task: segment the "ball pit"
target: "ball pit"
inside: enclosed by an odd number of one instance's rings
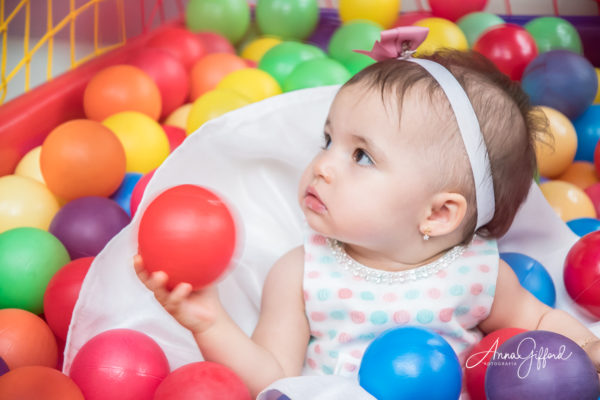
[[[492,27],[506,23],[502,18],[495,14],[487,12],[472,12],[460,18],[456,23],[465,35],[469,46],[471,48],[483,32]]]
[[[350,63],[355,64],[362,61],[362,65],[366,66],[374,63],[374,60],[363,54],[354,52],[354,50],[371,50],[375,42],[380,39],[382,28],[374,22],[362,21],[353,21],[345,24],[338,28],[333,34],[329,42],[328,49],[328,53],[330,57],[344,65]]]
[[[190,0],[187,5],[185,13],[185,17],[186,27],[193,32],[204,31],[210,31],[224,35],[231,43],[236,43],[241,39],[248,28],[250,21],[250,12],[248,4],[246,0]]]
[[[147,44],[147,48],[161,49],[168,52],[179,61],[186,71],[189,71],[194,64],[206,54],[204,43],[199,36],[182,27],[171,26],[161,30],[158,33],[151,37]]]
[[[584,190],[593,185],[599,181],[596,171],[596,167],[593,163],[585,161],[575,161],[566,168],[556,179],[574,184],[575,185]]]
[[[273,37],[266,36],[264,37],[260,37],[255,39],[246,45],[241,51],[240,56],[245,59],[254,61],[254,62],[258,63],[265,53],[273,47],[278,44],[282,43],[281,39]]]
[[[351,76],[348,70],[340,63],[335,60],[328,58],[317,58],[311,60],[305,61],[298,65],[290,75],[286,79],[283,86],[284,91],[287,92],[294,90],[345,83]]]
[[[234,54],[224,53],[216,53],[207,56],[195,63],[190,73],[191,81],[190,99],[193,101],[205,93],[216,88],[217,85],[225,76],[234,71],[246,68],[247,66],[243,59]]]
[[[521,285],[537,298],[541,302],[551,307],[555,307],[556,297],[556,290],[552,279],[545,267],[536,260],[524,254],[510,252],[500,253],[501,259],[505,261],[512,269],[515,273]]]
[[[597,216],[600,216],[600,183],[595,183],[585,188],[584,191],[588,196],[592,202],[596,211]]]
[[[573,219],[587,217],[596,218],[596,212],[593,203],[584,191],[575,185],[567,182],[557,181],[549,181],[540,184],[540,188],[547,201],[558,214],[563,221],[568,221]]]
[[[131,215],[130,207],[130,203],[133,190],[137,183],[141,178],[143,174],[137,173],[126,173],[124,178],[121,184],[115,193],[111,195],[110,199],[114,200],[128,215]],[[185,131],[184,134],[185,137]]]
[[[262,33],[266,35],[270,35],[287,40],[293,39],[300,40],[306,39],[314,30],[319,18],[319,11],[317,0],[261,0],[257,2],[255,9],[257,25]]]
[[[257,68],[244,68],[232,72],[225,76],[217,85],[216,90],[230,90],[238,93],[243,97],[253,102],[257,102],[282,93],[281,88],[277,81],[267,73]]]
[[[564,263],[564,268],[563,275],[565,287],[570,297],[579,305],[597,318],[600,316],[600,232],[591,232],[578,240],[572,247],[568,253]]]
[[[574,127],[570,120],[562,113],[549,107],[541,106],[536,109],[544,114],[548,122],[548,129],[538,142],[535,143],[535,150],[538,169],[540,175],[549,178],[555,178],[564,172],[574,160],[578,145],[578,138]]]
[[[22,158],[17,165],[14,172],[15,175],[26,177],[39,181],[41,183],[46,184],[42,174],[41,169],[40,162],[41,150],[41,146],[37,146],[31,150],[24,156]]]
[[[300,63],[317,58],[326,58],[325,53],[317,47],[307,44],[291,41],[287,41],[279,44],[267,51],[258,64],[258,68],[268,73],[283,87],[286,79]]]
[[[25,400],[35,400],[39,399],[48,400],[85,400],[82,392],[70,378],[55,369],[43,366],[26,366],[12,370],[0,379],[0,398],[4,399]]]
[[[582,46],[580,37],[574,26],[563,18],[555,17],[538,17],[525,24],[524,28],[534,37],[538,50],[539,55],[552,50],[563,49],[568,50],[582,55]]]
[[[184,141],[187,136],[185,129],[181,128],[182,127],[167,125],[163,125],[162,127],[167,137],[169,144],[170,152],[172,152]]]
[[[214,32],[207,31],[197,33],[197,35],[203,42],[206,54],[219,53],[226,53],[235,54],[236,50],[228,39],[224,36]]]
[[[396,0],[340,0],[339,5],[339,15],[342,22],[345,23],[357,20],[368,20],[376,23],[386,29],[392,27],[398,16],[400,8],[400,2]]]
[[[422,19],[414,23],[413,25],[429,28],[429,33],[423,43],[418,47],[416,55],[432,53],[442,48],[450,48],[458,50],[468,50],[468,43],[466,37],[459,27],[454,23],[446,19],[434,17],[428,18]]]
[[[185,130],[189,113],[192,107],[192,103],[186,103],[171,113],[165,120],[163,125],[173,126],[181,128]]]
[[[0,357],[0,377],[9,371],[9,368],[5,361]]]
[[[146,187],[148,183],[156,170],[152,170],[146,174],[144,174],[136,184],[132,192],[130,200],[130,212],[132,218],[135,214],[142,198]]]
[[[429,5],[430,5],[432,14],[436,17],[444,18],[452,21],[456,21],[460,18],[472,12],[482,11],[486,6],[489,0],[429,0]]]
[[[186,127],[186,132],[188,135],[193,133],[201,126],[208,121],[225,113],[247,105],[251,103],[251,101],[238,92],[227,89],[216,89],[205,93],[194,102],[188,116]]]
[[[567,226],[577,235],[581,237],[586,235],[589,233],[594,232],[600,230],[600,220],[593,218],[577,218],[579,219],[574,219],[567,222]]]
[[[596,154],[599,150],[597,145],[600,139],[600,105],[591,105],[578,118],[573,121],[573,125],[577,133],[579,144],[575,157],[576,160],[593,161],[596,165],[597,172],[600,168],[600,159]]]

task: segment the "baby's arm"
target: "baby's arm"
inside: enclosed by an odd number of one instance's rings
[[[479,328],[486,333],[506,327],[517,327],[529,330],[546,330],[555,332],[570,338],[584,348],[596,366],[600,371],[600,342],[596,336],[580,322],[568,313],[564,311],[552,308],[541,302],[521,286],[513,270],[504,261],[500,260],[495,296],[492,308],[488,317],[479,324]]]
[[[140,278],[169,312],[184,326],[191,330],[198,345],[205,359],[223,364],[234,370],[246,384],[254,397],[263,389],[276,380],[287,376],[300,375],[310,334],[307,320],[304,313],[304,304],[302,286],[304,253],[301,246],[289,252],[276,262],[266,278],[263,293],[260,318],[252,338],[248,337],[229,316],[222,306],[214,287],[193,292],[188,284],[180,284],[170,292],[165,290],[166,277],[164,273],[148,277],[137,267]]]

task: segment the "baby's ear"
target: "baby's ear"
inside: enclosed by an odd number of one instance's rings
[[[434,195],[430,204],[429,216],[421,223],[421,230],[425,229],[429,231],[428,235],[433,237],[446,235],[455,231],[461,224],[465,217],[467,209],[467,202],[464,196],[457,193],[445,192],[441,192]]]

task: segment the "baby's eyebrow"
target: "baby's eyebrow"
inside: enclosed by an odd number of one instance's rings
[[[382,150],[378,147],[374,141],[367,137],[362,136],[357,134],[352,134],[351,136],[353,140],[363,145],[370,151],[377,154],[383,154]]]

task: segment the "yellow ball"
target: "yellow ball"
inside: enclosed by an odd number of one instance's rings
[[[186,128],[187,121],[190,111],[192,107],[192,103],[187,103],[174,110],[165,120],[163,125],[169,125],[179,127],[185,130]]]
[[[598,80],[598,87],[594,102],[594,104],[600,104],[600,68],[595,68]]]
[[[0,178],[0,233],[13,228],[22,227],[32,227],[47,230],[54,216],[60,208],[56,198],[45,185],[31,178],[17,175],[7,175]]]
[[[339,12],[340,18],[344,23],[349,21],[358,20],[369,20],[377,23],[385,28],[389,28],[393,25],[397,18],[401,7],[401,1],[397,0],[339,0]]]
[[[228,112],[244,106],[252,102],[238,92],[228,89],[215,89],[204,94],[193,103],[187,122],[186,131],[188,135],[195,131],[206,122]]]
[[[22,158],[19,162],[15,170],[14,174],[19,176],[28,177],[40,182],[45,185],[45,181],[41,171],[40,162],[41,146],[37,146],[31,150],[26,154]]]
[[[555,178],[564,172],[574,160],[577,147],[577,137],[575,128],[569,119],[562,113],[554,109],[545,106],[541,106],[536,109],[537,112],[543,112],[548,120],[549,126],[547,138],[542,135],[542,140],[536,142],[535,146],[536,158],[540,175],[549,178]]]
[[[146,173],[158,167],[167,157],[170,151],[169,141],[163,129],[156,121],[144,114],[134,111],[127,111],[114,114],[104,120],[102,124],[112,130],[121,142],[125,151],[126,159],[126,171],[131,172]]]
[[[468,50],[468,42],[464,34],[458,25],[446,19],[434,17],[419,20],[412,25],[430,28],[429,32],[425,41],[417,49],[417,55],[424,54],[430,54],[442,48],[450,48],[464,51]]]
[[[273,47],[278,44],[282,42],[282,40],[274,37],[261,37],[255,39],[246,45],[242,51],[240,56],[245,59],[254,61],[258,63],[265,53]]]
[[[555,180],[542,183],[540,188],[546,199],[562,220],[566,222],[578,218],[596,218],[596,212],[593,204],[591,200],[585,192],[577,186],[573,184],[563,181]]]
[[[255,102],[283,93],[277,81],[271,75],[266,72],[256,68],[245,68],[234,71],[225,76],[217,85],[216,89],[229,89],[237,92],[252,102]]]

